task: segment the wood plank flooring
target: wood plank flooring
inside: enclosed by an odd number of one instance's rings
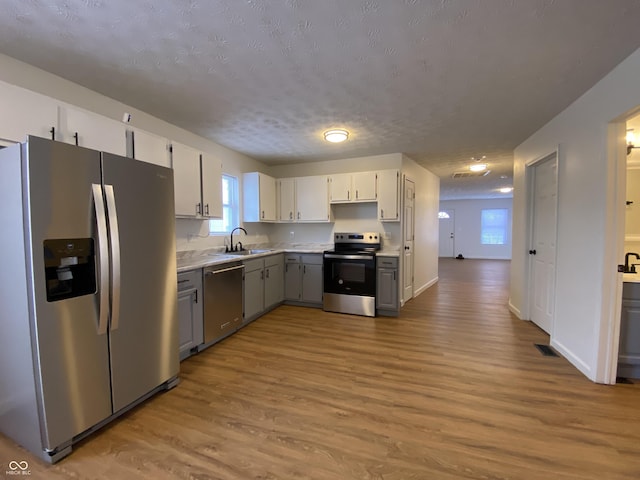
[[[548,343],[548,337],[531,323],[518,320],[507,309],[509,261],[441,260],[439,283],[405,305],[399,318],[364,318],[289,306],[280,307],[219,344],[182,363],[181,384],[174,390],[158,395],[76,446],[72,454],[55,466],[47,466],[0,434],[0,477],[11,460],[28,460],[33,479],[294,479],[365,479],[370,480],[447,479],[640,479],[640,384],[604,386],[591,383],[562,357],[543,357],[533,343]]]

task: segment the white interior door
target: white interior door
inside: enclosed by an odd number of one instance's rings
[[[440,213],[445,214],[439,217],[439,257],[446,257],[453,258],[455,254],[454,238],[455,226],[454,210],[442,210]]]
[[[403,287],[403,299],[405,302],[413,297],[414,261],[414,214],[415,192],[415,183],[405,177],[404,181],[403,196],[403,214],[404,236]]]
[[[557,155],[555,154],[534,165],[533,188],[533,223],[531,248],[529,252],[531,260],[531,273],[532,297],[531,320],[542,329],[550,334],[552,329],[555,283],[556,235],[557,201]]]

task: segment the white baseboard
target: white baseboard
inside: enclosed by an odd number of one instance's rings
[[[414,297],[416,297],[425,291],[439,281],[439,277],[437,275],[435,278],[431,280],[421,287],[414,291]]]
[[[595,373],[588,364],[570,350],[563,344],[553,339],[550,342],[551,346],[556,350],[591,381],[596,382]]]
[[[527,320],[523,318],[523,315],[519,308],[515,307],[512,303],[510,298],[508,304],[508,306],[509,310],[521,320]]]

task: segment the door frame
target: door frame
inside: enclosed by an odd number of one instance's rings
[[[556,149],[525,163],[526,206],[527,218],[527,250],[521,253],[527,257],[525,264],[526,282],[523,315],[521,319],[531,321],[531,305],[532,303],[531,294],[533,282],[533,260],[528,251],[533,243],[534,226],[535,184],[535,167],[542,162],[548,160],[555,155],[556,161],[556,195],[555,242],[556,244],[554,262],[555,267],[553,278],[554,285],[557,285],[557,256],[558,248],[557,244],[558,234],[559,178],[560,162],[561,158],[560,153],[560,146],[558,145]],[[552,291],[553,299],[552,298],[553,311],[550,330],[550,343],[553,343],[556,321],[555,323],[556,307],[556,294],[555,287]]]
[[[614,385],[616,381],[619,346],[622,302],[623,274],[612,267],[624,262],[626,172],[626,121],[638,114],[638,107],[632,112],[607,124],[607,144],[606,148],[607,170],[607,182],[606,211],[611,214],[605,216],[603,270],[601,319],[598,337],[595,382]]]

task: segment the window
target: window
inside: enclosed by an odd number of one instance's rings
[[[449,219],[450,217],[450,216],[447,212],[443,211],[440,211],[438,214],[438,218],[441,219]]]
[[[238,225],[239,216],[238,211],[238,178],[224,174],[222,176],[222,190],[223,212],[223,219],[209,220],[209,233],[214,235],[230,233],[233,228]]]
[[[503,245],[507,244],[508,213],[508,209],[482,209],[481,214],[481,244],[486,245]]]

